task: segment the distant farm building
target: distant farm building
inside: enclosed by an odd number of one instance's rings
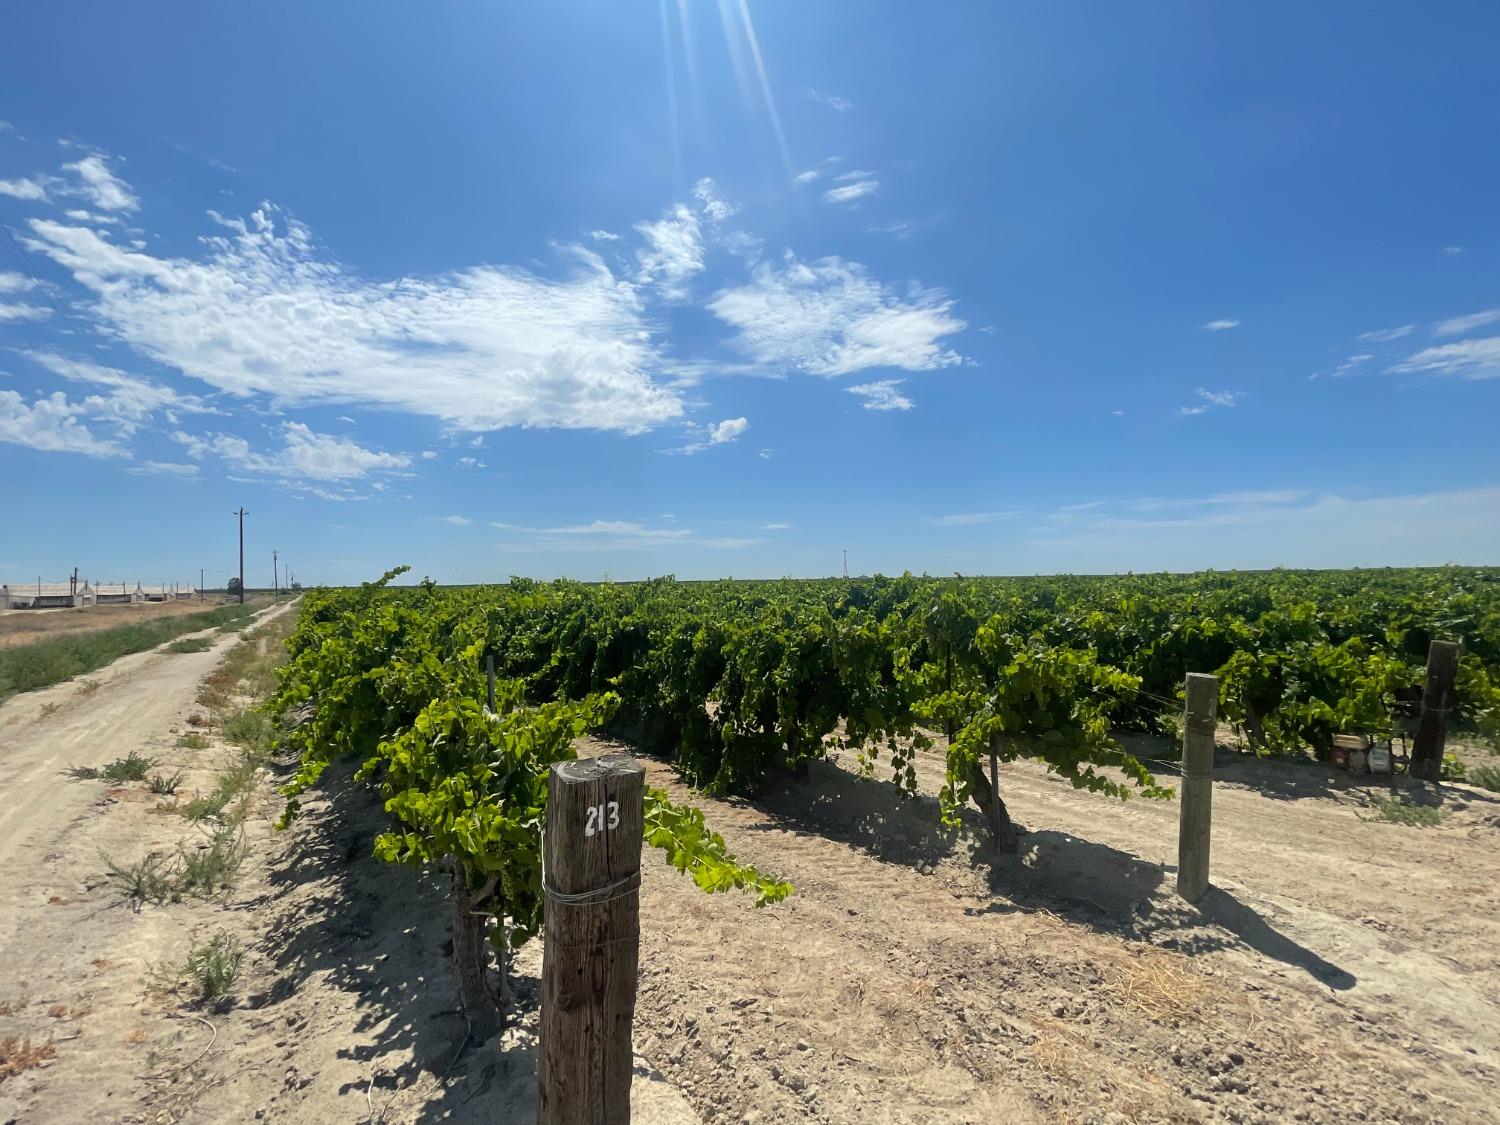
[[[101,604],[127,604],[144,601],[146,596],[144,591],[138,582],[132,589],[125,583],[100,583],[96,593],[96,603]]]
[[[0,609],[63,608],[93,605],[96,600],[96,593],[86,580],[79,585],[70,582],[56,583],[21,583],[0,585]]]

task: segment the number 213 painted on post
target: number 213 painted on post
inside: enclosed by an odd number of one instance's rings
[[[588,807],[585,834],[588,838],[598,833],[614,829],[619,826],[619,809],[618,802],[611,801],[607,803]]]

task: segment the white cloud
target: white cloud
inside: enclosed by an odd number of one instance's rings
[[[1390,342],[1409,335],[1414,331],[1415,325],[1408,324],[1392,328],[1371,331],[1360,334],[1357,338],[1362,341],[1376,343]]]
[[[659,221],[637,223],[635,228],[649,245],[638,253],[641,282],[658,285],[664,297],[672,300],[686,298],[688,279],[704,269],[704,249],[700,235],[700,225],[697,216],[683,204],[677,204]]]
[[[431,460],[435,459],[439,456],[436,451],[428,450],[423,450],[420,454],[421,460]]]
[[[1235,319],[1214,319],[1201,326],[1205,331],[1217,332],[1232,329],[1240,326],[1242,321]]]
[[[9,131],[14,128],[11,122],[3,120],[0,120],[0,133]]]
[[[487,468],[487,463],[472,456],[464,456],[457,459],[457,464],[463,467],[483,469]]]
[[[1448,245],[1443,248],[1443,252],[1450,256],[1455,256],[1463,253],[1465,248],[1455,245]]]
[[[36,283],[29,278],[20,273],[12,271],[0,271],[0,294],[25,292],[35,287]]]
[[[850,203],[873,194],[879,189],[879,181],[874,179],[861,179],[827,190],[823,196],[825,202],[840,204]]]
[[[1215,408],[1234,408],[1247,396],[1245,391],[1211,391],[1205,388],[1199,387],[1195,391],[1202,401],[1200,403],[1181,407],[1178,413],[1187,416],[1203,414]]]
[[[720,290],[706,306],[722,321],[737,329],[736,345],[760,364],[797,368],[815,375],[836,376],[881,366],[925,371],[962,363],[962,357],[939,341],[966,328],[967,324],[952,313],[953,302],[944,292],[911,287],[904,298],[870,277],[864,266],[832,257],[804,264],[789,252],[781,268],[764,262],[755,265],[750,284]]]
[[[512,535],[511,539],[501,545],[504,549],[521,551],[604,552],[619,550],[661,549],[671,547],[696,547],[718,549],[731,549],[759,543],[759,539],[733,538],[699,538],[693,530],[684,528],[655,528],[633,521],[595,520],[587,524],[552,527],[532,527],[494,521],[491,526]]]
[[[1292,504],[1310,497],[1314,494],[1308,489],[1264,489],[1235,491],[1200,497],[1171,499],[1145,498],[1130,501],[1128,505],[1134,511],[1155,511],[1184,508],[1257,505],[1256,506]],[[1101,507],[1103,502],[1098,502],[1090,507]]]
[[[853,108],[853,104],[848,98],[838,95],[820,93],[816,90],[809,90],[809,97],[841,113],[848,112]]]
[[[46,188],[40,179],[30,178],[21,178],[13,180],[0,180],[0,194],[25,201],[45,201],[49,198]]]
[[[63,165],[63,170],[74,172],[81,181],[76,191],[102,210],[132,213],[139,210],[139,201],[127,184],[112,174],[104,157],[99,154],[91,154],[76,162]]]
[[[618,241],[620,237],[618,234],[602,229],[597,229],[588,232],[588,236],[596,241]]]
[[[714,444],[723,444],[735,441],[749,428],[748,420],[742,416],[710,425],[708,429],[710,442]]]
[[[15,304],[0,304],[0,322],[11,321],[43,319],[51,314],[51,309],[46,307],[21,303]]]
[[[794,178],[794,182],[798,185],[803,185],[814,182],[820,178],[821,174],[818,170],[808,170],[797,174]]]
[[[28,351],[23,354],[52,373],[70,381],[108,388],[109,393],[103,396],[91,395],[85,401],[94,415],[113,423],[123,436],[130,436],[158,413],[218,414],[219,410],[198,396],[181,393],[166,385],[144,379],[90,360],[70,360],[56,353]]]
[[[1346,376],[1372,359],[1374,355],[1368,354],[1358,354],[1347,358],[1334,368],[1330,375],[1335,378],[1341,378]]]
[[[1473,382],[1500,377],[1500,336],[1467,340],[1424,349],[1387,369],[1396,373],[1426,373],[1456,377]]]
[[[410,466],[410,457],[365,449],[350,439],[315,432],[300,422],[285,422],[281,428],[282,448],[271,453],[257,453],[246,439],[233,435],[218,433],[199,436],[177,431],[171,435],[193,459],[200,460],[211,454],[221,458],[232,470],[268,477],[293,487],[307,487],[309,482],[344,484],[364,478],[375,472],[399,470]]]
[[[702,212],[707,215],[712,222],[717,223],[735,214],[739,209],[718,197],[715,183],[711,178],[703,177],[696,182],[693,191],[694,195],[700,202]]]
[[[925,522],[933,526],[946,527],[958,527],[984,525],[1021,515],[1020,510],[960,513],[929,518]]]
[[[457,527],[462,527],[471,525],[474,521],[470,518],[460,515],[450,515],[444,518],[444,522]]]
[[[792,529],[794,525],[790,523],[781,522],[767,524],[762,526],[760,530],[769,531],[779,531]]]
[[[1500,307],[1444,320],[1435,325],[1433,329],[1434,334],[1440,336],[1449,336],[1462,335],[1500,321]]]
[[[35,219],[30,247],[64,265],[96,298],[94,314],[136,351],[237,396],[267,395],[280,405],[363,404],[441,418],[457,429],[486,430],[516,425],[639,432],[682,415],[680,398],[650,376],[656,355],[636,288],[614,276],[597,256],[575,247],[579,270],[564,281],[551,281],[511,268],[479,267],[437,277],[371,282],[320,255],[307,228],[266,204],[245,220],[220,219],[231,233],[207,240],[204,259],[164,258],[122,249],[93,230]]]
[[[127,468],[126,472],[138,475],[149,475],[172,476],[184,479],[196,478],[200,473],[200,468],[197,464],[189,463],[148,461]]]
[[[746,418],[740,417],[702,426],[696,423],[687,423],[683,428],[690,441],[679,447],[663,449],[658,451],[667,454],[691,456],[709,448],[713,445],[727,444],[735,441],[748,429],[750,424]]]
[[[128,451],[115,442],[97,437],[81,419],[94,413],[89,404],[69,402],[61,391],[39,398],[29,405],[16,391],[0,390],[0,441],[24,446],[41,451],[78,453],[95,457],[129,457]]]
[[[914,403],[897,390],[904,381],[899,379],[889,379],[853,386],[846,388],[847,392],[864,398],[863,408],[871,411],[909,410],[913,408]]]

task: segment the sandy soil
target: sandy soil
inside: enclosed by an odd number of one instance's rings
[[[1214,814],[1214,889],[1199,912],[1173,896],[1177,805],[1086,796],[1031,765],[1005,767],[1002,787],[1013,816],[1029,828],[1019,857],[994,859],[976,813],[959,833],[941,831],[933,798],[942,780],[942,756],[933,751],[918,766],[923,797],[900,803],[891,787],[832,762],[815,765],[812,779],[753,803],[705,801],[705,812],[743,857],[793,879],[797,896],[761,912],[732,897],[707,898],[657,864],[648,870],[638,1048],[688,1093],[704,1120],[857,1122],[998,1121],[1494,1121],[1500,1062],[1500,864],[1495,853],[1500,804],[1495,795],[1458,785],[1424,791],[1445,810],[1441,828],[1423,830],[1360,819],[1370,787],[1324,769],[1220,755]],[[649,779],[686,798],[666,766],[652,764]]]
[[[126,605],[102,605],[74,608],[33,610],[29,609],[0,611],[0,648],[22,645],[63,635],[75,635],[165,617],[176,617],[211,609],[226,602],[222,596],[211,596],[202,602],[192,599],[155,603],[145,602]]]
[[[1361,819],[1372,787],[1311,764],[1260,763],[1223,752],[1215,795],[1214,890],[1200,912],[1172,895],[1177,806],[1088,796],[1030,766],[1007,766],[1002,784],[1014,817],[1027,828],[1020,857],[994,858],[976,814],[955,832],[940,829],[933,797],[943,772],[938,751],[918,762],[922,796],[902,802],[891,787],[835,760],[755,802],[702,800],[706,813],[742,856],[797,883],[791,901],[759,911],[738,895],[705,896],[647,851],[634,1119],[673,1125],[707,1122],[1491,1121],[1500,1071],[1500,864],[1494,851],[1500,799],[1460,784],[1414,791],[1444,809],[1442,826],[1424,830]],[[375,862],[369,846],[386,819],[366,791],[341,787],[342,769],[287,833],[273,833],[276,777],[267,777],[247,829],[253,852],[238,887],[223,900],[129,910],[105,883],[100,852],[127,859],[180,846],[185,822],[153,813],[143,787],[67,781],[58,771],[140,750],[186,767],[191,787],[206,787],[227,749],[176,750],[197,684],[231,639],[217,653],[131,656],[96,675],[93,692],[65,684],[0,706],[0,787],[19,795],[0,812],[0,1035],[53,1041],[57,1057],[0,1084],[0,1121],[532,1121],[540,946],[527,947],[518,966],[519,1022],[495,1042],[471,1043],[451,985],[443,878]],[[250,952],[234,998],[206,1009],[150,990],[151,969],[219,930],[234,935]],[[667,764],[650,762],[650,780],[686,798]],[[617,747],[586,739],[586,754]]]

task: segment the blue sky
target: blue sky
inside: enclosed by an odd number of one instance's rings
[[[234,508],[247,507],[248,581],[267,582],[273,547],[308,581],[359,581],[401,561],[444,582],[534,576],[779,576],[854,572],[1009,573],[1500,561],[1500,67],[1500,9],[1393,5],[784,4],[667,0],[571,4],[22,6],[10,13],[0,61],[0,472],[6,486],[0,576],[63,576],[224,581],[234,564]]]

